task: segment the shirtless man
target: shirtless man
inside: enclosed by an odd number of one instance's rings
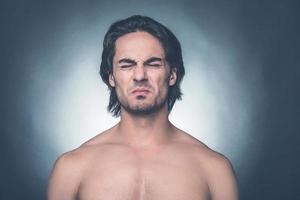
[[[238,193],[235,177],[230,162],[222,155],[215,152],[190,135],[177,128],[169,121],[168,116],[176,100],[181,98],[180,85],[184,72],[180,45],[177,39],[167,28],[150,18],[136,15],[112,24],[104,39],[100,73],[103,80],[108,86],[110,90],[110,102],[108,108],[115,116],[120,116],[120,122],[113,127],[91,139],[78,148],[60,156],[56,162],[49,182],[48,193],[49,200],[198,200],[238,200]]]

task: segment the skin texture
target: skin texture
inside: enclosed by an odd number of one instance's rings
[[[116,89],[118,98],[121,103],[121,119],[118,124],[88,141],[78,148],[62,155],[56,161],[49,181],[48,194],[48,200],[152,200],[234,200],[238,199],[238,195],[235,177],[229,160],[222,155],[210,149],[195,138],[172,125],[168,119],[168,112],[166,102],[168,87],[176,83],[176,70],[171,70],[164,58],[164,51],[158,40],[146,32],[136,32],[127,34],[119,38],[116,43],[116,53],[114,59],[113,72],[110,76],[110,84]],[[162,59],[154,61],[148,62],[153,57]]]

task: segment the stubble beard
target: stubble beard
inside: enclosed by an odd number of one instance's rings
[[[166,97],[156,100],[151,104],[147,105],[143,105],[143,102],[140,104],[133,106],[126,102],[119,101],[122,108],[129,113],[133,115],[140,116],[145,116],[153,114],[157,112],[163,108],[167,102],[167,97]],[[136,97],[138,101],[142,101],[147,97],[143,96],[138,96]]]

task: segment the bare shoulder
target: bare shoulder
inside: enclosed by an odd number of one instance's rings
[[[96,154],[98,155],[96,156],[101,156],[101,152],[104,148],[103,147],[113,141],[110,138],[110,134],[113,128],[112,128],[100,133],[94,137],[89,140],[85,142],[79,147],[75,149],[68,152],[64,153],[60,156],[58,158],[55,163],[54,168],[54,170],[58,168],[58,169],[61,168],[71,170],[75,170],[79,168],[84,168],[86,163],[88,163],[88,160]]]
[[[176,132],[176,142],[180,144],[185,148],[183,149],[187,149],[191,155],[195,155],[198,161],[201,162],[206,163],[210,161],[219,160],[226,160],[225,156],[224,156],[217,152],[211,149],[205,144],[190,134],[179,129],[177,129]]]
[[[58,158],[55,163],[50,177],[49,179],[48,190],[48,200],[72,199],[76,199],[77,190],[79,186],[81,174],[76,172],[80,172],[79,168],[83,168],[80,165],[79,158],[76,154],[76,150],[73,151],[65,153]]]
[[[69,199],[76,199],[76,195],[82,179],[85,173],[93,161],[95,157],[101,157],[102,146],[101,142],[103,138],[102,134],[105,135],[105,132],[98,135],[94,138],[83,144],[79,147],[71,151],[64,153],[58,157],[54,164],[49,180],[48,189],[48,200],[52,200]]]
[[[54,167],[71,168],[70,170],[73,170],[86,167],[84,165],[88,164],[90,159],[93,159],[93,155],[94,157],[96,153],[98,158],[101,154],[105,149],[104,146],[112,142],[109,138],[110,129],[107,130],[97,135],[89,140],[85,142],[79,147],[75,149],[65,153],[60,156],[59,157],[55,163]]]
[[[74,171],[84,167],[84,160],[86,159],[86,155],[89,154],[90,149],[85,146],[81,146],[75,149],[64,153],[58,157],[54,164],[54,166],[52,172],[53,173],[57,172],[62,171],[65,173],[71,173]]]
[[[225,156],[211,149],[203,143],[189,134],[181,131],[181,140],[185,145],[187,150],[189,148],[189,154],[197,161],[199,168],[204,176],[208,185],[212,198],[212,199],[233,200],[238,200],[238,192],[235,174],[233,168],[229,159]]]
[[[198,161],[202,163],[203,165],[207,165],[209,168],[217,166],[231,166],[229,159],[220,153],[215,151],[210,148],[205,144],[199,140],[188,133],[185,132],[179,129],[176,131],[178,136],[176,138],[178,142],[182,144],[185,148],[189,150],[191,154],[196,156]]]
[[[76,199],[76,196],[84,170],[86,164],[84,161],[84,156],[87,152],[86,148],[80,147],[76,149],[65,153],[58,157],[54,165],[49,179],[48,188],[48,200]]]
[[[213,151],[211,151],[207,157],[205,161],[206,163],[204,168],[206,173],[207,182],[209,187],[212,198],[213,199],[232,200],[236,200],[239,198],[238,195],[238,190],[236,178],[232,165],[228,158],[221,154]]]

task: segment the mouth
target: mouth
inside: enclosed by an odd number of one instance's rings
[[[150,91],[147,89],[141,88],[139,88],[132,91],[132,93],[136,95],[144,95],[149,93]]]

